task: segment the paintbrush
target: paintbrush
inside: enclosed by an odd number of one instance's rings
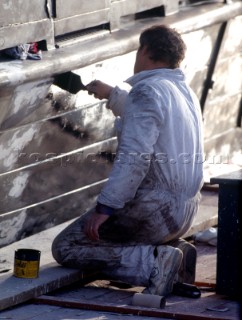
[[[67,91],[73,94],[75,94],[81,90],[87,90],[87,87],[83,84],[80,76],[76,74],[71,71],[69,71],[55,76],[53,84],[61,88],[62,89]]]

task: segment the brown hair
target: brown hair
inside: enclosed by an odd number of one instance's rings
[[[183,59],[184,59],[186,50],[186,46],[180,34],[176,30],[169,27],[165,25],[158,25],[149,28],[143,31],[140,36],[140,48],[146,47],[149,53],[151,60],[156,61],[160,61],[164,62],[168,64],[169,68],[174,69],[178,67]]]

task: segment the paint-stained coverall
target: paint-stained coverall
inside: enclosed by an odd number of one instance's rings
[[[103,273],[116,279],[136,285],[147,286],[151,271],[154,264],[154,250],[156,246],[178,238],[185,234],[190,227],[197,211],[200,199],[200,191],[203,181],[203,147],[202,124],[200,106],[196,96],[185,82],[185,77],[181,69],[168,69],[164,68],[139,72],[127,80],[131,88],[129,92],[116,87],[112,91],[107,105],[113,112],[116,117],[116,124],[118,139],[118,145],[116,157],[108,180],[104,186],[97,200],[102,204],[115,209],[112,215],[99,228],[100,241],[91,241],[84,233],[84,225],[92,210],[77,219],[61,233],[55,239],[52,246],[53,255],[57,262],[65,266],[83,269],[101,269]]]

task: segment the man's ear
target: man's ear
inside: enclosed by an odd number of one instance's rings
[[[140,47],[140,52],[145,55],[146,55],[150,52],[148,52],[148,47],[146,46],[142,46],[144,47]]]
[[[150,56],[150,53],[147,46],[144,46],[141,50],[141,52],[140,52],[142,56],[151,61],[152,60]]]

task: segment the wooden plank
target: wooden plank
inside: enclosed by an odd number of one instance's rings
[[[26,169],[31,170],[31,166],[37,166],[43,163],[49,162],[49,167],[60,166],[66,167],[79,162],[83,162],[85,158],[89,158],[89,162],[95,162],[94,157],[95,153],[107,150],[116,151],[116,139],[113,124],[113,118],[99,112],[99,117],[90,115],[83,116],[84,112],[74,112],[68,115],[55,118],[50,121],[46,120],[20,127],[10,131],[0,133],[1,154],[0,163],[0,176],[22,168],[22,170]],[[70,121],[76,117],[78,121]],[[11,157],[9,161],[5,161],[7,157]],[[95,123],[95,128],[92,123]],[[95,113],[96,107],[93,111]]]
[[[114,313],[101,313],[97,311],[80,310],[68,308],[61,308],[57,306],[43,305],[37,305],[34,303],[30,304],[26,304],[13,308],[6,310],[0,312],[0,319],[4,319],[21,320],[25,319],[44,320],[58,320],[62,319],[68,320],[72,319],[85,320],[89,319],[90,320],[121,320],[120,316]],[[128,316],[128,320],[156,320],[158,318],[142,317],[142,319],[138,316],[132,316],[132,319]]]
[[[47,293],[61,287],[82,279],[85,276],[79,270],[69,269],[58,266],[55,262],[45,266],[40,270],[39,277],[35,279],[31,279],[17,278],[11,275],[2,276],[0,280],[0,285],[1,289],[0,294],[0,310],[22,303],[29,300],[42,294]]]
[[[202,196],[199,208],[198,207],[198,212],[195,218],[191,227],[186,233],[183,237],[186,238],[191,236],[199,231],[202,231],[214,226],[216,226],[218,221],[218,190],[212,191],[201,190],[201,194]]]
[[[133,312],[130,308],[134,308],[134,315],[137,309],[140,311],[139,316],[149,316],[173,319],[236,319],[239,311],[239,303],[220,295],[215,294],[214,286],[204,286],[201,289],[201,297],[198,299],[193,299],[172,294],[166,297],[166,304],[164,308],[150,308],[138,306],[132,306],[132,299],[134,293],[143,291],[144,287],[136,287],[128,286],[119,282],[107,280],[96,280],[83,287],[77,284],[66,289],[58,290],[50,296],[50,304],[60,306],[64,308],[67,307],[78,308],[86,310],[95,310],[101,312],[114,312],[122,314],[129,312]],[[213,253],[213,248],[207,245],[206,254]],[[46,297],[40,297],[41,303],[45,303]],[[147,314],[141,312],[147,309]],[[207,274],[211,271],[207,269]],[[157,314],[152,312],[157,310]],[[117,310],[116,307],[122,307]]]
[[[214,96],[212,99],[212,94],[209,93],[209,99],[206,103],[206,107],[204,109],[204,118],[206,119],[207,123],[204,124],[205,139],[205,145],[207,145],[210,139],[216,139],[220,142],[215,145],[216,149],[221,148],[217,153],[215,149],[209,154],[207,154],[207,163],[215,165],[226,165],[233,164],[233,155],[229,150],[234,150],[231,146],[233,142],[234,137],[236,133],[236,123],[238,116],[240,105],[240,95],[238,92],[230,95],[221,93],[217,93],[217,97],[221,95],[222,98],[219,99]],[[220,110],[225,113],[222,118],[218,120],[217,110]],[[224,151],[221,146],[228,144],[231,149]],[[235,70],[241,68],[234,65]],[[223,135],[226,136],[221,139],[219,135]],[[239,146],[235,149],[240,150]],[[223,144],[220,143],[222,139]],[[226,114],[224,110],[227,110]],[[235,79],[236,83],[238,81]],[[228,77],[230,76],[226,74]]]
[[[58,19],[60,19],[81,14],[93,12],[105,9],[109,7],[106,0],[91,0],[93,1],[87,0],[81,0],[83,1],[77,0],[69,0],[68,2],[65,0],[59,0],[54,2],[56,2],[56,15]]]
[[[228,173],[215,177],[211,178],[211,184],[215,184],[236,185],[241,186],[242,184],[242,169],[240,170],[239,170]]]
[[[48,229],[39,233],[15,242],[4,247],[0,249],[0,288],[2,288],[1,283],[4,282],[2,279],[13,274],[14,253],[16,249],[25,248],[36,249],[41,251],[40,268],[44,267],[44,266],[54,262],[51,252],[50,247],[51,249],[51,244],[56,235],[60,232],[71,223],[75,220],[73,219],[59,225]],[[9,270],[4,272],[3,270]]]
[[[109,21],[109,9],[104,9],[106,10],[102,10],[94,12],[86,13],[74,16],[69,17],[59,20],[55,20],[54,22],[55,32],[55,36],[63,35],[64,34],[73,32],[97,26],[108,23]]]
[[[55,157],[42,162],[36,162],[36,165],[25,167],[20,171],[11,172],[7,174],[2,174],[0,177],[1,190],[2,198],[0,206],[0,210],[1,214],[23,208],[43,201],[50,200],[56,197],[67,194],[69,192],[75,192],[82,188],[86,188],[92,184],[100,182],[108,177],[112,164],[104,153],[108,150],[114,151],[114,141],[110,140],[91,145],[90,147],[76,150],[71,154],[66,154]],[[14,187],[12,181],[21,184],[21,191]],[[11,201],[8,200],[11,195]]]
[[[20,85],[15,87],[5,89],[0,87],[0,96],[5,98],[1,101],[1,108],[0,125],[1,141],[0,143],[4,145],[5,141],[8,145],[8,141],[4,139],[2,134],[6,130],[15,128],[20,125],[25,121],[31,122],[32,126],[35,120],[34,117],[35,113],[38,113],[46,101],[46,97],[48,94],[51,85],[54,79],[46,78],[47,79],[32,82]],[[22,62],[10,60],[9,65],[14,64],[21,66]],[[51,108],[51,104],[49,104],[49,110],[55,108]],[[15,109],[16,104],[19,108]],[[47,108],[42,108],[45,110]]]
[[[137,13],[148,10],[153,8],[160,7],[163,5],[164,5],[164,1],[158,0],[153,0],[149,1],[143,0],[134,0],[132,1],[126,0],[112,4],[115,6],[115,5],[118,6],[118,11],[120,16],[123,16]],[[169,2],[176,2],[173,0]]]
[[[149,308],[140,307],[130,305],[104,302],[102,301],[101,303],[95,300],[95,302],[91,302],[81,298],[76,299],[66,298],[54,296],[41,296],[33,300],[40,304],[45,304],[63,307],[90,310],[110,312],[114,312],[120,314],[129,314],[143,316],[148,316],[162,318],[166,317],[170,319],[185,320],[206,320],[210,319],[217,320],[233,320],[237,319],[233,316],[224,316],[224,314],[219,315],[211,314],[211,312],[205,312],[203,315],[200,310],[200,312],[195,312],[194,308],[191,312],[192,307],[189,312],[181,312],[173,310],[174,311],[164,311],[163,309]],[[204,311],[203,306],[201,307],[202,311]]]
[[[44,19],[40,20],[31,22],[27,22],[23,24],[15,24],[0,28],[0,48],[1,50],[19,45],[25,43],[34,42],[38,41],[45,40],[49,49],[53,49],[54,45],[54,37],[52,23],[51,19]]]
[[[203,243],[195,243],[195,244],[197,251],[197,258],[196,273],[195,282],[196,282],[198,286],[203,286],[207,287],[214,288],[216,284],[216,272],[217,248],[213,246],[207,245]]]
[[[51,253],[51,244],[56,235],[64,228],[68,226],[73,220],[67,222],[53,228],[51,228],[43,232],[22,240],[0,249],[0,310],[2,310],[19,304],[41,295],[71,284],[77,281],[81,281],[84,283],[93,279],[93,275],[85,274],[76,269],[65,268],[57,264],[54,260]],[[41,250],[39,278],[31,279],[18,278],[13,275],[14,257],[14,251],[20,248],[29,248]]]
[[[30,0],[32,1],[28,3],[28,7],[23,5],[22,1],[5,1],[1,2],[0,19],[0,27],[8,25],[17,24],[33,21],[39,20],[47,18],[46,4],[46,0]]]
[[[0,215],[0,248],[9,245],[9,244],[24,238],[28,235],[36,234],[36,237],[41,237],[41,231],[48,229],[52,226],[58,225],[66,221],[82,215],[84,213],[90,208],[94,206],[96,202],[96,197],[103,185],[103,181],[92,185],[88,186],[61,196],[42,202],[35,203],[34,205],[10,212]]]
[[[50,250],[53,239],[59,232],[70,224],[73,220],[67,222],[34,235],[26,238],[0,249],[0,304],[1,308],[6,308],[28,300],[32,298],[63,286],[81,279],[81,275],[75,270],[62,268],[55,263]],[[13,269],[14,251],[20,248],[31,248],[41,250],[40,267],[40,275],[38,279],[30,280],[14,278],[13,273]],[[214,259],[216,250],[215,247],[204,249],[204,246],[197,246],[198,250],[198,257],[196,281],[214,283],[215,266],[216,260]],[[209,272],[211,276],[207,276]]]
[[[138,40],[140,32],[140,26],[135,26],[126,30],[123,29],[115,33],[115,35],[109,33],[103,38],[87,41],[85,45],[78,43],[63,50],[54,50],[43,55],[43,59],[36,64],[23,63],[24,68],[21,71],[14,67],[9,70],[9,78],[6,80],[6,72],[0,72],[0,86],[12,85],[12,79],[16,79],[15,74],[17,71],[22,76],[18,78],[18,85],[26,81],[31,81],[36,79],[48,77],[52,74],[60,73],[80,68],[122,54],[136,50],[138,46]],[[209,4],[209,6],[198,6],[195,10],[191,8],[182,14],[176,14],[160,19],[162,23],[170,25],[172,27],[177,28],[180,32],[185,33],[193,31],[197,29],[204,28],[212,24],[215,24],[223,20],[231,19],[236,16],[241,15],[242,9],[242,3],[236,1],[229,6],[218,4]],[[144,22],[143,27],[147,28],[157,22],[157,19],[151,18]],[[5,67],[6,63],[1,63],[1,66]],[[209,19],[206,18],[209,13]],[[65,59],[68,55],[68,61]],[[191,13],[193,16],[191,19]],[[39,71],[41,68],[41,74]]]
[[[198,212],[191,227],[186,233],[184,236],[184,238],[190,237],[191,236],[199,231],[205,230],[213,226],[216,226],[218,221],[218,208],[216,207],[201,205],[199,208]]]

